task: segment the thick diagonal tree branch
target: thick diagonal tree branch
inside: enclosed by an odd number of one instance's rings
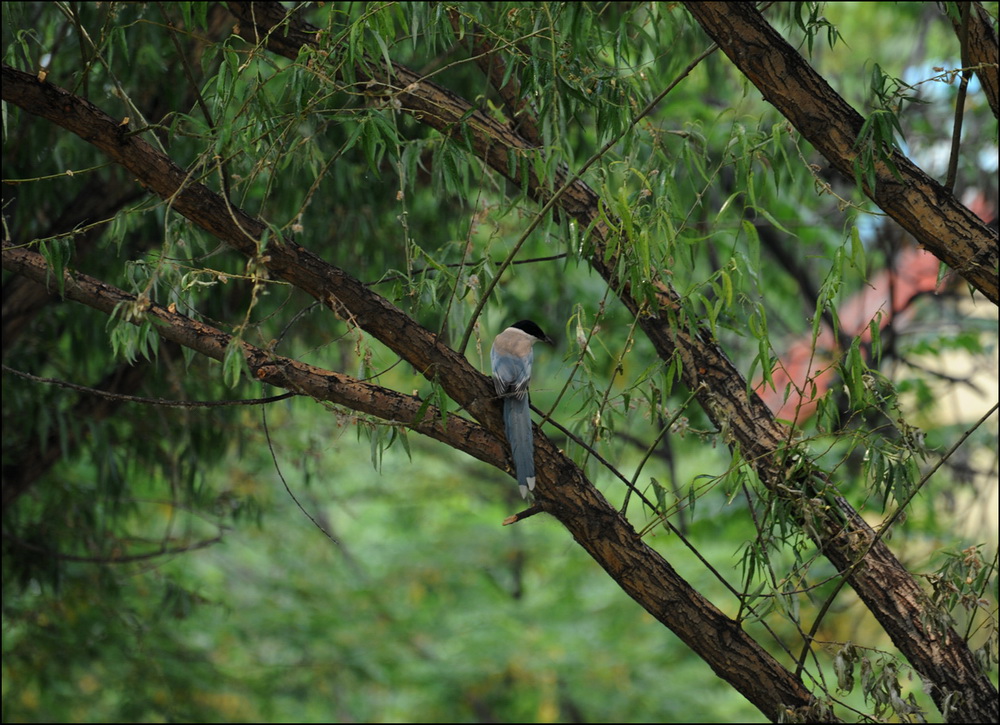
[[[589,260],[634,315],[663,360],[678,354],[683,362],[683,378],[711,419],[728,432],[729,440],[755,468],[763,484],[781,496],[794,491],[801,521],[811,521],[810,531],[826,556],[842,571],[904,655],[927,682],[936,704],[957,719],[995,719],[997,712],[996,690],[982,672],[962,638],[930,614],[928,601],[918,584],[856,512],[842,498],[833,506],[813,506],[813,481],[826,479],[825,473],[800,464],[793,471],[783,462],[788,433],[755,394],[747,395],[746,381],[715,342],[694,323],[677,324],[675,315],[681,304],[675,291],[667,283],[657,282],[658,311],[640,304],[618,270],[621,260],[610,244],[612,231],[600,221],[597,195],[578,179],[566,186],[557,206],[590,232],[594,250]],[[535,152],[506,125],[472,108],[466,101],[402,66],[372,62],[354,69],[369,92],[381,90],[392,102],[442,133],[461,135],[493,169],[520,184],[525,180],[510,173],[509,156]],[[230,8],[241,20],[241,35],[287,57],[296,59],[304,44],[316,48],[316,29],[296,18],[289,17],[277,3],[229,3]],[[936,199],[917,200],[921,214],[952,241],[967,232],[985,228],[948,193]],[[529,172],[528,192],[542,203],[551,198],[551,189]],[[544,467],[557,464],[544,446],[538,453]],[[913,167],[920,184],[941,188]],[[964,221],[960,229],[943,222],[954,217]],[[555,187],[562,188],[567,178],[557,177]]]
[[[968,2],[955,5],[967,5],[969,10],[966,26],[967,32],[966,38],[968,54],[968,61],[974,68],[995,118],[1000,116],[1000,53],[997,33],[991,20],[981,2]],[[961,41],[962,24],[956,17],[949,16],[955,30]]]
[[[501,441],[481,426],[456,415],[449,415],[445,424],[439,410],[417,397],[404,394],[272,353],[240,340],[250,375],[256,380],[319,400],[332,403],[406,427],[443,443],[503,470],[506,465],[506,453]],[[191,349],[209,358],[223,361],[234,337],[216,328],[148,300],[139,300],[136,296],[87,275],[64,271],[64,297],[112,316],[120,306],[141,307],[143,314],[134,319],[135,325],[147,320],[152,323],[160,337]],[[59,295],[54,274],[41,254],[5,242],[3,246],[3,267],[43,286],[50,294]]]
[[[128,181],[117,178],[111,178],[98,185],[90,184],[69,200],[63,200],[65,207],[59,216],[42,235],[55,236],[97,220],[109,218],[126,204],[143,196],[145,192]],[[2,349],[4,356],[16,344],[21,333],[52,298],[39,286],[21,278],[3,287]],[[77,254],[90,249],[99,233],[95,228],[74,236],[75,250]],[[18,236],[15,229],[13,236]]]
[[[763,17],[752,3],[707,2],[685,2],[688,10],[739,69],[758,89],[834,167],[849,178],[854,177],[854,164],[860,153],[858,143],[864,121],[861,115],[842,98]],[[928,250],[948,265],[995,304],[1000,303],[997,272],[998,258],[998,237],[970,210],[958,201],[950,191],[926,174],[898,151],[891,151],[891,159],[896,171],[883,161],[875,158],[875,188],[864,187],[865,193]]]
[[[172,209],[315,298],[388,346],[440,386],[493,434],[493,447],[502,432],[502,421],[490,381],[418,323],[344,271],[329,264],[300,245],[274,237],[263,250],[260,241],[267,227],[205,187],[190,180],[180,167],[84,99],[4,65],[2,76],[3,99],[60,125],[88,141],[131,172],[145,186],[170,202]],[[815,701],[799,680],[757,644],[738,623],[723,614],[680,577],[660,554],[648,546],[627,520],[609,504],[572,461],[543,436],[536,437],[539,485],[536,491],[539,505],[563,524],[581,546],[610,574],[620,587],[704,659],[715,671],[771,719],[786,717],[790,708],[806,719],[819,717]],[[277,360],[273,355],[245,347],[250,368],[260,379],[295,390],[306,390],[302,371],[329,377],[331,373]],[[180,344],[203,347],[212,358],[223,354],[228,340],[192,321],[176,328],[174,340]],[[44,280],[44,271],[22,261],[29,252],[4,246],[4,266]],[[105,312],[122,300],[114,289],[87,278],[95,286],[89,297],[99,300],[106,297]],[[379,416],[361,391],[354,403],[336,401]],[[403,413],[393,410],[382,417],[408,421]],[[343,379],[331,378],[329,384],[335,387],[348,384]],[[163,311],[144,300],[149,310]]]
[[[512,130],[532,146],[538,147],[542,146],[542,136],[533,116],[529,111],[529,103],[522,95],[520,85],[516,77],[507,72],[508,68],[503,56],[498,50],[496,43],[492,43],[476,28],[469,37],[477,64],[502,99],[506,110],[513,123]],[[451,22],[457,33],[460,29],[462,20],[457,10],[452,9],[450,13]]]

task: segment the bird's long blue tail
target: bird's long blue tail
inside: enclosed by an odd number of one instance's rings
[[[530,414],[529,396],[525,395],[521,397],[512,396],[504,398],[504,419],[506,435],[510,444],[520,491],[523,498],[527,498],[528,491],[535,488],[535,471],[533,449],[532,424]]]

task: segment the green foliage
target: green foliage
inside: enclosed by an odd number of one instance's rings
[[[795,15],[795,22],[804,33],[810,57],[813,52],[813,46],[815,38],[821,31],[825,32],[828,46],[832,50],[838,41],[842,40],[840,32],[837,27],[821,14],[824,3],[808,2],[794,2],[793,6]]]
[[[41,251],[64,294],[63,270],[85,272],[137,296],[108,318],[70,303],[40,302],[21,328],[5,329],[4,365],[38,378],[3,376],[5,492],[25,475],[26,491],[4,510],[4,719],[13,721],[162,720],[691,721],[744,720],[760,716],[603,576],[552,521],[540,516],[506,529],[498,523],[521,503],[507,477],[390,422],[301,398],[268,406],[266,435],[258,409],[222,403],[271,395],[248,376],[244,342],[411,395],[437,407],[443,424],[465,415],[439,384],[269,272],[264,260],[279,237],[293,240],[372,287],[454,348],[468,334],[468,358],[485,371],[491,337],[513,319],[534,318],[560,342],[537,353],[531,402],[550,419],[542,427],[682,574],[793,668],[805,660],[808,685],[842,716],[853,708],[875,719],[928,717],[929,699],[814,545],[815,522],[795,517],[802,500],[821,508],[843,495],[881,523],[927,579],[935,615],[958,624],[987,667],[996,668],[996,531],[960,529],[958,495],[974,497],[997,468],[976,455],[996,444],[984,428],[934,476],[925,475],[975,421],[943,412],[954,389],[995,384],[996,320],[956,292],[849,319],[850,304],[876,283],[902,242],[859,192],[898,151],[915,157],[935,147],[951,110],[928,89],[950,88],[948,74],[924,68],[955,50],[933,34],[916,82],[879,53],[879,33],[912,44],[915,8],[856,5],[847,19],[835,4],[781,3],[774,12],[831,82],[868,99],[852,184],[827,174],[824,162],[717,52],[686,73],[708,42],[679,5],[567,3],[323,3],[300,10],[322,32],[318,46],[289,61],[236,36],[223,6],[203,3],[7,4],[2,7],[5,61],[83,96],[169,155],[189,176],[268,225],[254,258],[246,260],[133,183],[87,143],[4,103],[5,240]],[[723,423],[717,428],[683,385],[684,357],[660,359],[642,334],[642,316],[661,316],[683,335],[714,339],[747,375],[745,392],[807,398],[817,412],[798,421],[775,465],[806,474],[807,490],[767,491]],[[581,178],[597,195],[610,242],[602,258],[642,307],[634,318],[589,266],[596,251],[589,230],[564,214],[535,219],[540,207],[517,182],[535,177],[551,192],[592,160]],[[394,63],[408,65],[472,104],[451,134],[430,129],[361,75]],[[164,304],[233,335],[220,364],[163,342],[147,315],[150,303]],[[535,123],[542,146],[509,156],[505,174],[479,158],[469,129],[476,109],[508,124]],[[997,126],[982,106],[967,113],[980,139],[963,148],[959,164],[966,187],[995,192],[995,174],[982,159]],[[479,32],[526,106],[517,118],[475,64],[467,41]],[[795,346],[805,348],[812,372],[804,384],[783,376]],[[949,373],[953,352],[994,377]],[[661,281],[681,294],[677,307],[662,305]],[[639,112],[675,80],[677,84],[644,119]],[[51,381],[113,390],[108,399]],[[899,24],[864,22],[891,11]],[[153,405],[148,399],[188,402],[188,408]],[[5,298],[20,281],[4,272]]]

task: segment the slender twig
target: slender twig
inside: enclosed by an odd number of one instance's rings
[[[275,471],[281,481],[286,492],[299,509],[330,541],[339,546],[340,542],[330,534],[320,522],[306,510],[299,500],[292,491],[281,470],[274,448],[266,418],[266,408],[261,408],[262,425],[269,452],[271,456]]]
[[[959,33],[962,69],[961,78],[957,94],[950,155],[946,179],[944,185],[949,191],[953,191],[956,181],[959,156],[959,149],[964,116],[964,109],[968,84],[972,74],[968,57],[969,7],[970,3],[966,2],[957,3],[962,24]]]
[[[14,543],[19,547],[43,554],[52,558],[67,561],[86,563],[115,564],[125,564],[152,559],[157,557],[181,554],[200,549],[206,548],[222,541],[222,534],[184,546],[172,547],[162,546],[157,550],[144,553],[124,556],[87,556],[70,554],[50,549],[15,537],[5,531],[2,535],[4,539]]]
[[[2,365],[3,372],[12,374],[42,384],[49,384],[108,399],[113,400],[165,407],[190,408],[205,407],[218,407],[256,405],[262,405],[277,402],[300,394],[291,392],[264,398],[211,401],[184,401],[145,397],[114,393],[53,378],[40,377]]]

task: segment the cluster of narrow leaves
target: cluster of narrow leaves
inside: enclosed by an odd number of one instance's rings
[[[5,301],[4,364],[31,376],[4,375],[4,558],[5,622],[17,630],[8,651],[30,671],[29,636],[73,592],[88,631],[100,629],[99,611],[123,604],[105,636],[117,643],[138,635],[129,623],[149,616],[127,584],[151,563],[212,546],[273,510],[274,486],[327,486],[339,504],[310,517],[337,547],[336,522],[377,492],[338,480],[341,453],[351,428],[377,471],[398,456],[449,455],[417,448],[400,422],[340,405],[255,409],[226,403],[266,397],[247,362],[247,346],[419,398],[418,422],[466,415],[436,375],[416,369],[332,300],[316,300],[273,269],[274,244],[302,246],[372,289],[482,369],[491,335],[515,319],[536,318],[561,344],[538,358],[532,394],[547,433],[647,538],[682,539],[699,554],[701,588],[720,587],[719,604],[779,650],[825,706],[875,719],[920,719],[929,703],[888,641],[857,642],[850,614],[860,607],[819,548],[824,518],[845,497],[896,537],[931,538],[948,547],[951,510],[935,500],[941,491],[972,482],[956,444],[982,450],[990,434],[967,421],[935,422],[933,383],[979,384],[922,370],[922,361],[958,348],[986,367],[997,343],[987,313],[968,311],[968,291],[953,284],[931,302],[846,320],[847,308],[908,243],[868,200],[883,166],[901,181],[895,158],[912,144],[931,147],[927,119],[952,110],[920,90],[965,76],[935,72],[915,83],[874,60],[858,91],[869,105],[853,149],[853,179],[833,172],[790,123],[752,91],[682,9],[665,4],[327,3],[302,10],[317,34],[292,54],[273,52],[267,43],[294,42],[293,23],[254,43],[222,4],[3,4],[5,62],[87,99],[182,168],[188,181],[224,198],[221,216],[250,215],[264,225],[253,254],[241,254],[175,212],[175,199],[148,193],[85,141],[4,105],[5,243],[39,251],[56,283],[9,332]],[[801,488],[776,491],[710,402],[699,407],[680,353],[664,358],[646,338],[642,323],[663,318],[677,334],[720,346],[746,375],[745,396],[770,389],[784,403],[802,396],[816,411],[796,419],[775,459]],[[930,576],[927,615],[962,632],[987,669],[996,667],[996,557],[966,543]],[[841,48],[842,31],[812,2],[775,8],[775,22],[818,63]],[[151,306],[177,312],[227,336],[220,360],[163,341]],[[192,576],[167,567],[144,580],[166,615],[187,620],[206,604]],[[131,295],[106,316],[55,301],[65,293],[64,269],[92,276]],[[453,128],[432,129],[399,99],[422,83],[448,89],[434,100],[464,108]],[[586,226],[551,197],[577,176],[597,198],[597,216]],[[498,169],[476,131],[489,118],[525,141]],[[814,374],[792,384],[780,377],[794,343],[804,343]],[[969,189],[990,188],[975,161],[978,146],[954,158]],[[420,82],[388,92],[374,79],[396,67],[416,68]],[[450,478],[438,467],[432,492],[459,490],[484,472]],[[365,586],[353,594],[394,622],[382,598]],[[103,398],[52,384],[67,381],[112,392]],[[183,652],[191,640],[162,635],[157,646]],[[493,704],[482,712],[517,720],[527,713]],[[130,649],[123,669],[136,681],[142,660]],[[31,703],[5,696],[5,712],[31,712]],[[199,707],[233,717],[253,717],[214,702]],[[145,713],[143,702],[111,710],[122,717]],[[713,549],[717,519],[732,546]],[[367,661],[351,676],[379,682]],[[176,676],[177,690],[197,692],[197,682]],[[941,556],[928,550],[913,563],[921,569]],[[33,292],[13,276],[10,297]],[[663,305],[663,285],[676,291],[676,307]],[[416,633],[408,644],[422,659],[425,647]],[[636,304],[634,314],[617,297],[623,289]],[[174,715],[202,720],[195,705]],[[726,576],[739,549],[739,578]]]

